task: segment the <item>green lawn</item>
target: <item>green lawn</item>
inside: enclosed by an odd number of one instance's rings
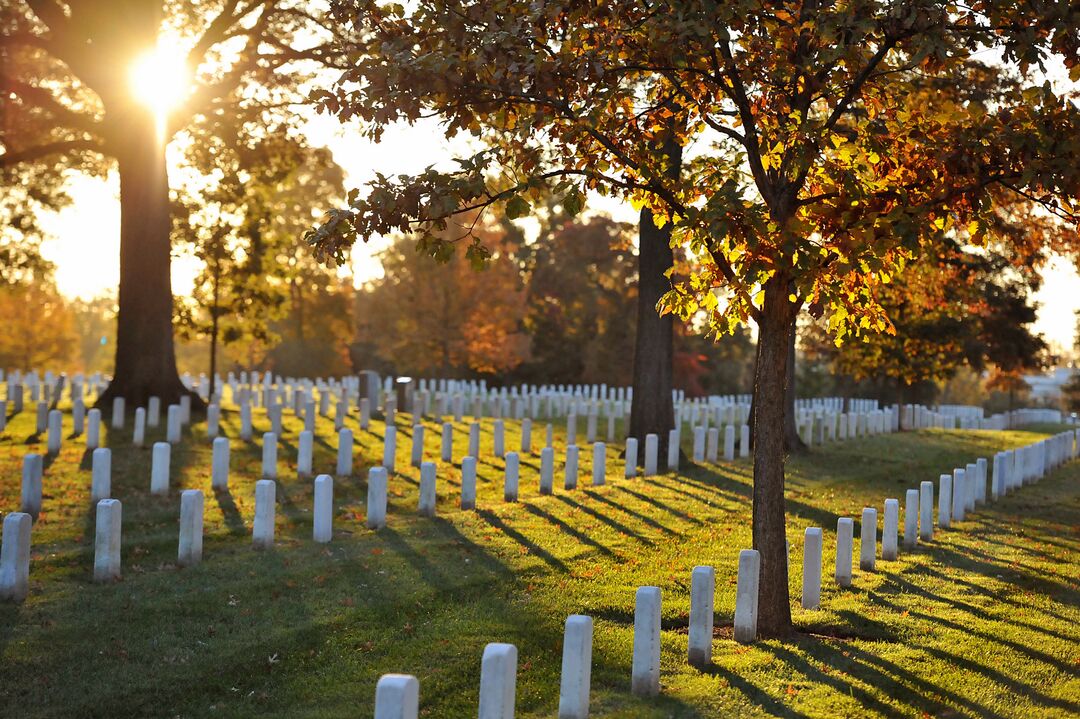
[[[616,447],[608,450],[608,486],[589,488],[591,451],[581,451],[579,489],[562,492],[562,463],[556,462],[556,496],[537,495],[538,456],[522,457],[521,502],[502,503],[502,462],[487,456],[479,463],[478,512],[458,511],[459,468],[439,468],[439,519],[416,518],[419,471],[408,466],[410,423],[398,415],[398,474],[391,478],[389,526],[376,533],[363,528],[366,468],[381,456],[381,423],[357,434],[355,476],[335,481],[335,539],[329,546],[311,542],[311,482],[292,473],[299,421],[290,416],[279,456],[277,548],[265,553],[250,548],[250,530],[261,455],[258,446],[233,440],[231,495],[210,493],[210,446],[200,422],[173,452],[172,490],[166,499],[149,496],[149,448],[130,447],[130,430],[104,434],[113,451],[113,496],[123,501],[123,581],[103,586],[91,583],[93,546],[89,461],[79,440],[70,440],[46,471],[44,513],[34,527],[30,598],[21,606],[0,605],[0,712],[3,716],[108,717],[370,717],[378,675],[402,671],[419,676],[424,717],[475,717],[481,652],[488,641],[514,642],[519,650],[517,704],[520,717],[554,717],[557,705],[563,621],[574,612],[595,618],[592,711],[596,717],[845,716],[1076,716],[1080,703],[1080,462],[985,509],[895,562],[878,562],[878,573],[856,572],[853,588],[841,591],[831,582],[836,519],[896,496],[903,506],[905,489],[1000,449],[1025,444],[1058,428],[1005,432],[924,431],[838,443],[790,462],[787,494],[794,620],[803,632],[796,640],[740,646],[731,639],[738,551],[750,545],[750,463],[686,467],[682,474],[624,481]],[[653,701],[629,694],[634,591],[643,584],[663,588],[663,695]],[[685,664],[690,571],[699,563],[716,566],[717,580],[715,665],[703,672]],[[28,410],[12,420],[0,443],[0,509],[18,508],[21,456],[45,448]],[[196,568],[175,568],[180,487],[207,492],[204,561]],[[823,609],[798,609],[803,531],[809,525],[825,528]],[[315,456],[316,471],[334,468],[333,424],[321,418]],[[427,458],[438,458],[439,423],[427,423]],[[455,457],[465,453],[468,425],[456,427]],[[222,425],[235,438],[240,418],[228,411]],[[517,422],[507,427],[507,449],[518,447]],[[543,423],[535,423],[534,449],[543,445]],[[269,428],[265,415],[256,413],[256,435]],[[482,439],[490,450],[490,419]]]

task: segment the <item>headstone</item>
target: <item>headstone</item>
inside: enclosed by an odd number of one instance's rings
[[[753,642],[757,637],[758,595],[760,572],[760,555],[758,550],[740,550],[739,559],[736,604],[734,622],[734,637],[737,642],[744,643]]]
[[[360,423],[359,425],[362,430],[367,430],[370,424],[370,415],[371,401],[366,398],[362,398],[359,403],[360,417]]]
[[[367,507],[366,526],[370,529],[377,530],[386,526],[387,506],[388,474],[384,467],[379,466],[369,468],[367,483]]]
[[[178,566],[193,566],[201,562],[202,555],[203,533],[204,497],[202,491],[195,489],[189,489],[181,492],[180,521],[178,555]]]
[[[931,541],[933,537],[933,504],[934,486],[932,481],[925,480],[920,482],[920,492],[919,507],[920,513],[919,536],[922,541]]]
[[[273,547],[275,531],[276,491],[276,482],[271,479],[261,479],[256,482],[255,493],[255,513],[253,525],[253,546],[258,549],[268,549]]]
[[[637,476],[638,453],[638,442],[636,438],[632,437],[626,438],[625,453],[625,463],[624,476],[627,478],[632,478]]]
[[[750,456],[750,433],[749,426],[743,423],[740,427],[739,455],[742,459]]]
[[[977,477],[975,498],[976,504],[981,505],[986,504],[987,494],[987,469],[988,463],[986,458],[978,458],[976,463],[977,473]]]
[[[882,559],[886,561],[896,560],[898,551],[899,500],[895,499],[886,499],[884,505],[882,537]]]
[[[387,469],[388,473],[394,473],[396,462],[396,427],[392,426],[386,426],[385,431],[382,465]]]
[[[679,472],[680,454],[680,434],[677,428],[669,431],[668,442],[668,448],[667,465],[668,471],[675,472]]]
[[[191,394],[184,394],[179,398],[180,417],[180,421],[183,426],[190,425],[191,414],[190,410],[191,406]]]
[[[262,479],[277,479],[277,434],[273,432],[267,432],[263,434],[262,455]]]
[[[565,622],[558,719],[588,719],[591,677],[593,622],[591,617],[580,615],[570,615]]]
[[[917,545],[918,539],[918,529],[920,509],[919,494],[921,493],[916,489],[908,489],[906,492],[905,515],[904,544],[905,549],[910,550],[914,549]]]
[[[24,456],[22,468],[22,478],[20,504],[21,512],[30,515],[33,520],[37,519],[42,507],[42,491],[43,459],[40,454],[30,453]]]
[[[414,467],[419,467],[423,461],[424,435],[425,429],[422,424],[415,424],[412,429],[411,464]]]
[[[298,435],[297,466],[297,473],[299,477],[308,477],[312,475],[313,471],[313,446],[314,436],[312,431],[304,430]]]
[[[836,556],[835,579],[840,587],[851,587],[852,577],[853,553],[853,520],[848,517],[842,517],[838,519],[836,537],[837,541]]]
[[[606,470],[606,445],[602,442],[596,442],[593,446],[592,469],[592,482],[593,486],[601,486],[605,484]]]
[[[353,468],[353,435],[351,430],[347,428],[342,428],[338,433],[338,441],[336,467],[336,475],[340,477],[346,477],[351,475]]]
[[[72,404],[72,411],[73,433],[76,437],[82,435],[85,430],[85,420],[86,412],[84,402],[80,399],[75,399]],[[3,431],[6,420],[6,404],[0,401],[0,431]]]
[[[542,449],[540,456],[541,461],[540,466],[540,481],[539,492],[543,495],[550,495],[553,490],[554,462],[554,447],[547,446]]]
[[[49,410],[47,422],[48,426],[47,441],[47,452],[51,455],[55,455],[59,453],[62,445],[62,413],[58,410]]]
[[[823,538],[821,527],[808,527],[804,534],[804,547],[802,593],[801,604],[804,609],[817,609],[820,605],[822,570]]]
[[[964,469],[956,468],[953,472],[952,486],[951,491],[951,517],[952,521],[961,521],[965,519],[966,498],[967,494],[966,477],[966,473]]]
[[[485,647],[482,658],[479,699],[479,719],[514,719],[515,705],[517,650],[513,644],[491,643]]]
[[[420,488],[418,506],[418,512],[420,516],[431,518],[435,516],[436,510],[436,465],[431,462],[425,462],[421,466]]]
[[[111,498],[111,450],[107,448],[99,448],[94,450],[92,454],[91,502],[96,505],[102,499]]]
[[[480,446],[480,425],[474,422],[470,424],[469,429],[468,456],[479,458]]]
[[[661,599],[660,587],[650,586],[639,587],[636,593],[631,685],[632,694],[643,696],[656,696],[659,692],[660,661]]]
[[[151,480],[150,490],[152,495],[159,496],[167,495],[170,482],[170,465],[171,445],[167,442],[157,442],[153,444],[152,453]]]
[[[703,668],[711,665],[714,618],[715,570],[710,566],[696,566],[691,573],[690,608],[688,635],[688,661],[692,666]]]
[[[332,538],[333,511],[333,480],[328,474],[318,475],[314,482],[313,511],[313,540],[318,543],[329,543]]]
[[[226,437],[219,437],[213,440],[212,459],[212,489],[216,490],[227,491],[228,489],[230,458],[230,440]]]
[[[24,512],[11,512],[4,516],[2,534],[0,541],[0,601],[23,602],[29,593],[29,564],[30,560],[32,516]]]
[[[207,408],[207,438],[214,439],[218,437],[220,429],[220,406],[217,404],[210,404]]]
[[[146,410],[141,407],[136,409],[134,422],[133,439],[133,445],[136,447],[142,447],[145,441],[146,417]]]
[[[705,454],[707,462],[714,464],[718,462],[719,458],[719,445],[720,427],[709,427],[707,431],[706,450]]]
[[[875,508],[864,508],[862,513],[860,551],[860,569],[866,571],[874,571],[877,549],[877,513]]]
[[[125,399],[122,397],[115,397],[112,404],[111,427],[117,430],[123,430],[125,418]]]
[[[95,582],[105,582],[119,579],[121,575],[121,503],[115,499],[103,499],[96,503],[95,557],[93,577]]]
[[[88,411],[87,416],[86,448],[92,450],[97,449],[100,445],[100,436],[101,416],[100,409],[93,408]]]
[[[169,405],[167,409],[166,441],[171,444],[178,444],[181,440],[181,429],[182,425],[181,416],[181,409],[179,405]]]
[[[706,450],[706,428],[702,425],[697,425],[693,431],[693,440],[692,453],[693,461],[700,464],[705,462]]]
[[[400,674],[387,674],[380,677],[376,687],[374,719],[418,719],[419,703],[419,683],[415,676]]]
[[[645,446],[644,469],[644,477],[656,476],[658,467],[658,435],[651,433],[646,435]]]
[[[519,477],[519,455],[515,452],[508,452],[505,456],[504,500],[507,502],[516,502],[518,499]]]
[[[47,428],[49,407],[47,402],[43,401],[39,401],[37,404],[36,416],[35,433],[39,435],[45,432]]]
[[[978,466],[974,463],[968,463],[965,469],[965,512],[973,512],[975,508],[976,500],[978,492],[977,490],[978,476]],[[983,491],[985,495],[985,486]]]
[[[729,424],[724,429],[724,460],[727,462],[733,462],[735,458],[735,430],[734,426]]]
[[[568,490],[576,489],[578,481],[578,455],[579,453],[577,445],[569,445],[566,450],[566,455],[564,483],[564,488]]]
[[[246,402],[241,403],[240,410],[241,423],[240,438],[244,441],[250,441],[253,436],[253,432],[252,411],[250,403]]]
[[[522,454],[531,454],[532,434],[532,420],[529,418],[524,418],[521,423],[521,435],[520,450]]]
[[[941,474],[939,478],[938,522],[939,527],[946,529],[950,528],[952,513],[951,509],[952,499],[952,476],[947,474]]]
[[[444,422],[442,426],[440,454],[441,461],[448,463],[452,462],[453,458],[452,452],[453,442],[453,425],[449,422]]]
[[[461,468],[461,497],[460,506],[462,510],[470,510],[475,509],[476,503],[476,474],[477,462],[475,457],[467,456],[462,459]]]

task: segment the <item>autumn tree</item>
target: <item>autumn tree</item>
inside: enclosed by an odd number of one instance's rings
[[[1080,189],[1076,176],[1077,108],[1031,75],[1051,55],[1080,77],[1080,9],[1065,3],[977,1],[964,6],[927,0],[769,3],[702,0],[668,3],[613,0],[607,3],[420,0],[405,6],[368,0],[338,0],[336,17],[361,40],[348,48],[355,62],[321,104],[344,119],[360,118],[376,140],[388,123],[441,115],[448,133],[469,132],[487,147],[452,170],[429,169],[414,176],[379,177],[309,237],[331,257],[358,238],[403,229],[419,233],[421,249],[445,255],[443,231],[452,215],[500,205],[519,216],[542,187],[576,210],[588,191],[620,197],[649,212],[662,241],[650,243],[642,232],[642,250],[664,255],[675,245],[702,259],[698,271],[676,281],[659,306],[686,319],[706,312],[710,331],[723,332],[753,320],[759,329],[754,386],[753,546],[761,552],[759,632],[778,636],[792,631],[785,533],[784,470],[785,396],[794,323],[801,308],[823,317],[836,337],[891,330],[875,289],[950,235],[981,244],[989,236],[993,189],[1015,193],[1072,222]],[[463,239],[473,253],[484,253],[478,239]],[[992,52],[1001,58],[992,66],[977,61]],[[959,93],[924,92],[934,88],[959,88]]]
[[[528,356],[529,342],[521,327],[525,310],[525,291],[518,268],[510,254],[500,246],[497,228],[487,227],[480,232],[489,262],[479,266],[458,255],[448,258],[444,268],[416,249],[413,239],[401,236],[378,255],[384,276],[367,284],[358,294],[356,308],[358,342],[369,344],[384,366],[399,374],[444,377],[490,375],[514,369]]]
[[[239,112],[258,111],[264,126],[301,121],[290,104],[302,99],[299,89],[336,60],[325,48],[331,34],[321,11],[300,0],[208,0],[196,2],[129,0],[14,0],[0,9],[0,114],[2,118],[0,173],[16,173],[29,187],[27,208],[34,204],[38,188],[62,189],[64,172],[79,171],[102,175],[115,168],[120,182],[120,275],[114,377],[100,404],[123,395],[131,405],[141,405],[153,394],[170,403],[185,391],[177,376],[173,343],[170,262],[169,176],[165,148],[194,121],[226,120]],[[136,92],[132,85],[132,71],[141,67],[145,87]]]
[[[258,127],[261,113],[239,114],[212,124],[197,121],[188,131],[195,141],[189,156],[195,179],[176,188],[173,203],[174,242],[202,265],[189,298],[177,298],[175,305],[176,325],[183,339],[204,338],[209,346],[209,377],[213,391],[219,346],[253,343],[269,348],[282,340],[272,325],[291,313],[297,321],[286,326],[300,328],[294,335],[302,344],[307,339],[304,327],[309,292],[324,289],[335,277],[335,270],[317,264],[309,247],[297,247],[297,240],[312,221],[311,207],[335,202],[343,196],[342,171],[325,148],[313,148],[284,126]]]
[[[935,256],[924,256],[877,290],[875,296],[892,325],[893,332],[872,334],[837,346],[819,322],[809,328],[802,338],[810,354],[827,359],[838,374],[850,376],[856,380],[887,379],[894,385],[888,400],[900,403],[912,401],[908,391],[914,385],[945,382],[966,366],[977,372],[1011,373],[1040,370],[1046,358],[1047,344],[1031,330],[1037,314],[1031,297],[1041,283],[1037,268],[1042,259],[1025,255],[1010,257],[985,248],[967,249],[943,240]]]

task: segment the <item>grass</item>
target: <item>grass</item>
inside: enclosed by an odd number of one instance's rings
[[[0,707],[11,717],[324,717],[371,716],[375,682],[386,671],[419,676],[423,717],[475,717],[482,646],[491,641],[513,642],[519,649],[517,716],[553,717],[557,706],[563,620],[573,612],[594,616],[593,717],[1076,716],[1080,707],[1080,463],[1073,463],[959,524],[873,573],[856,571],[853,588],[842,591],[831,582],[836,520],[895,497],[953,467],[1048,435],[1054,426],[1007,432],[924,431],[837,443],[790,462],[787,499],[796,639],[741,646],[732,640],[737,554],[750,545],[749,462],[687,467],[679,474],[624,481],[615,447],[609,449],[606,487],[589,487],[591,451],[581,451],[579,489],[564,492],[557,460],[555,496],[537,495],[538,455],[521,458],[521,502],[502,503],[502,461],[491,457],[491,421],[484,421],[477,512],[458,511],[459,467],[440,466],[438,519],[416,517],[419,471],[408,466],[411,428],[405,415],[398,415],[398,474],[391,479],[389,523],[378,533],[363,528],[366,468],[381,457],[382,424],[357,433],[354,476],[335,480],[335,537],[329,546],[311,542],[312,483],[293,472],[299,420],[288,416],[279,458],[276,549],[253,551],[250,534],[261,455],[258,445],[233,440],[230,494],[210,493],[210,449],[203,423],[196,423],[172,456],[172,489],[167,499],[149,496],[149,446],[130,447],[130,430],[102,432],[113,453],[113,495],[123,502],[123,580],[105,585],[92,584],[93,538],[89,461],[80,440],[70,439],[46,471],[44,512],[34,527],[30,598],[21,606],[0,605]],[[652,583],[663,589],[662,697],[645,701],[629,694],[634,591]],[[716,566],[717,580],[715,663],[703,672],[685,664],[690,570],[701,563]],[[0,441],[0,508],[18,507],[21,456],[45,448],[28,410],[12,419]],[[204,561],[195,568],[175,568],[180,487],[207,492]],[[798,609],[803,531],[809,525],[825,529],[823,609]],[[320,417],[315,450],[316,471],[334,468],[333,425]],[[438,458],[439,424],[427,422],[426,456]],[[455,458],[467,448],[467,425],[455,426]],[[227,411],[222,428],[237,438],[240,417]],[[507,448],[517,448],[518,424],[507,423]],[[269,427],[265,415],[256,414],[256,437]],[[543,445],[543,423],[535,424],[534,449]],[[556,425],[557,458],[566,444]]]

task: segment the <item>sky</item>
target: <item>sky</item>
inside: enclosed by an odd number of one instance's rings
[[[49,238],[43,245],[43,254],[57,265],[57,283],[64,296],[87,298],[114,292],[119,280],[119,215],[118,182],[115,176],[102,180],[74,174],[70,180],[71,206],[41,219]],[[432,164],[442,165],[456,155],[466,154],[468,148],[462,141],[448,141],[434,120],[389,128],[378,145],[370,142],[350,128],[342,128],[334,117],[316,116],[307,120],[305,132],[312,144],[328,146],[345,172],[347,188],[361,186],[379,172],[386,174],[415,173]],[[1036,298],[1040,313],[1034,330],[1043,334],[1055,349],[1070,351],[1075,343],[1076,311],[1080,309],[1080,277],[1071,261],[1055,257],[1044,270],[1044,284]],[[358,243],[352,254],[352,274],[358,283],[381,277],[381,268],[374,255],[386,242],[373,241],[368,244]],[[173,292],[187,294],[198,268],[193,258],[180,256],[173,260]],[[588,207],[632,223],[636,218],[636,211],[605,198],[590,197]]]

